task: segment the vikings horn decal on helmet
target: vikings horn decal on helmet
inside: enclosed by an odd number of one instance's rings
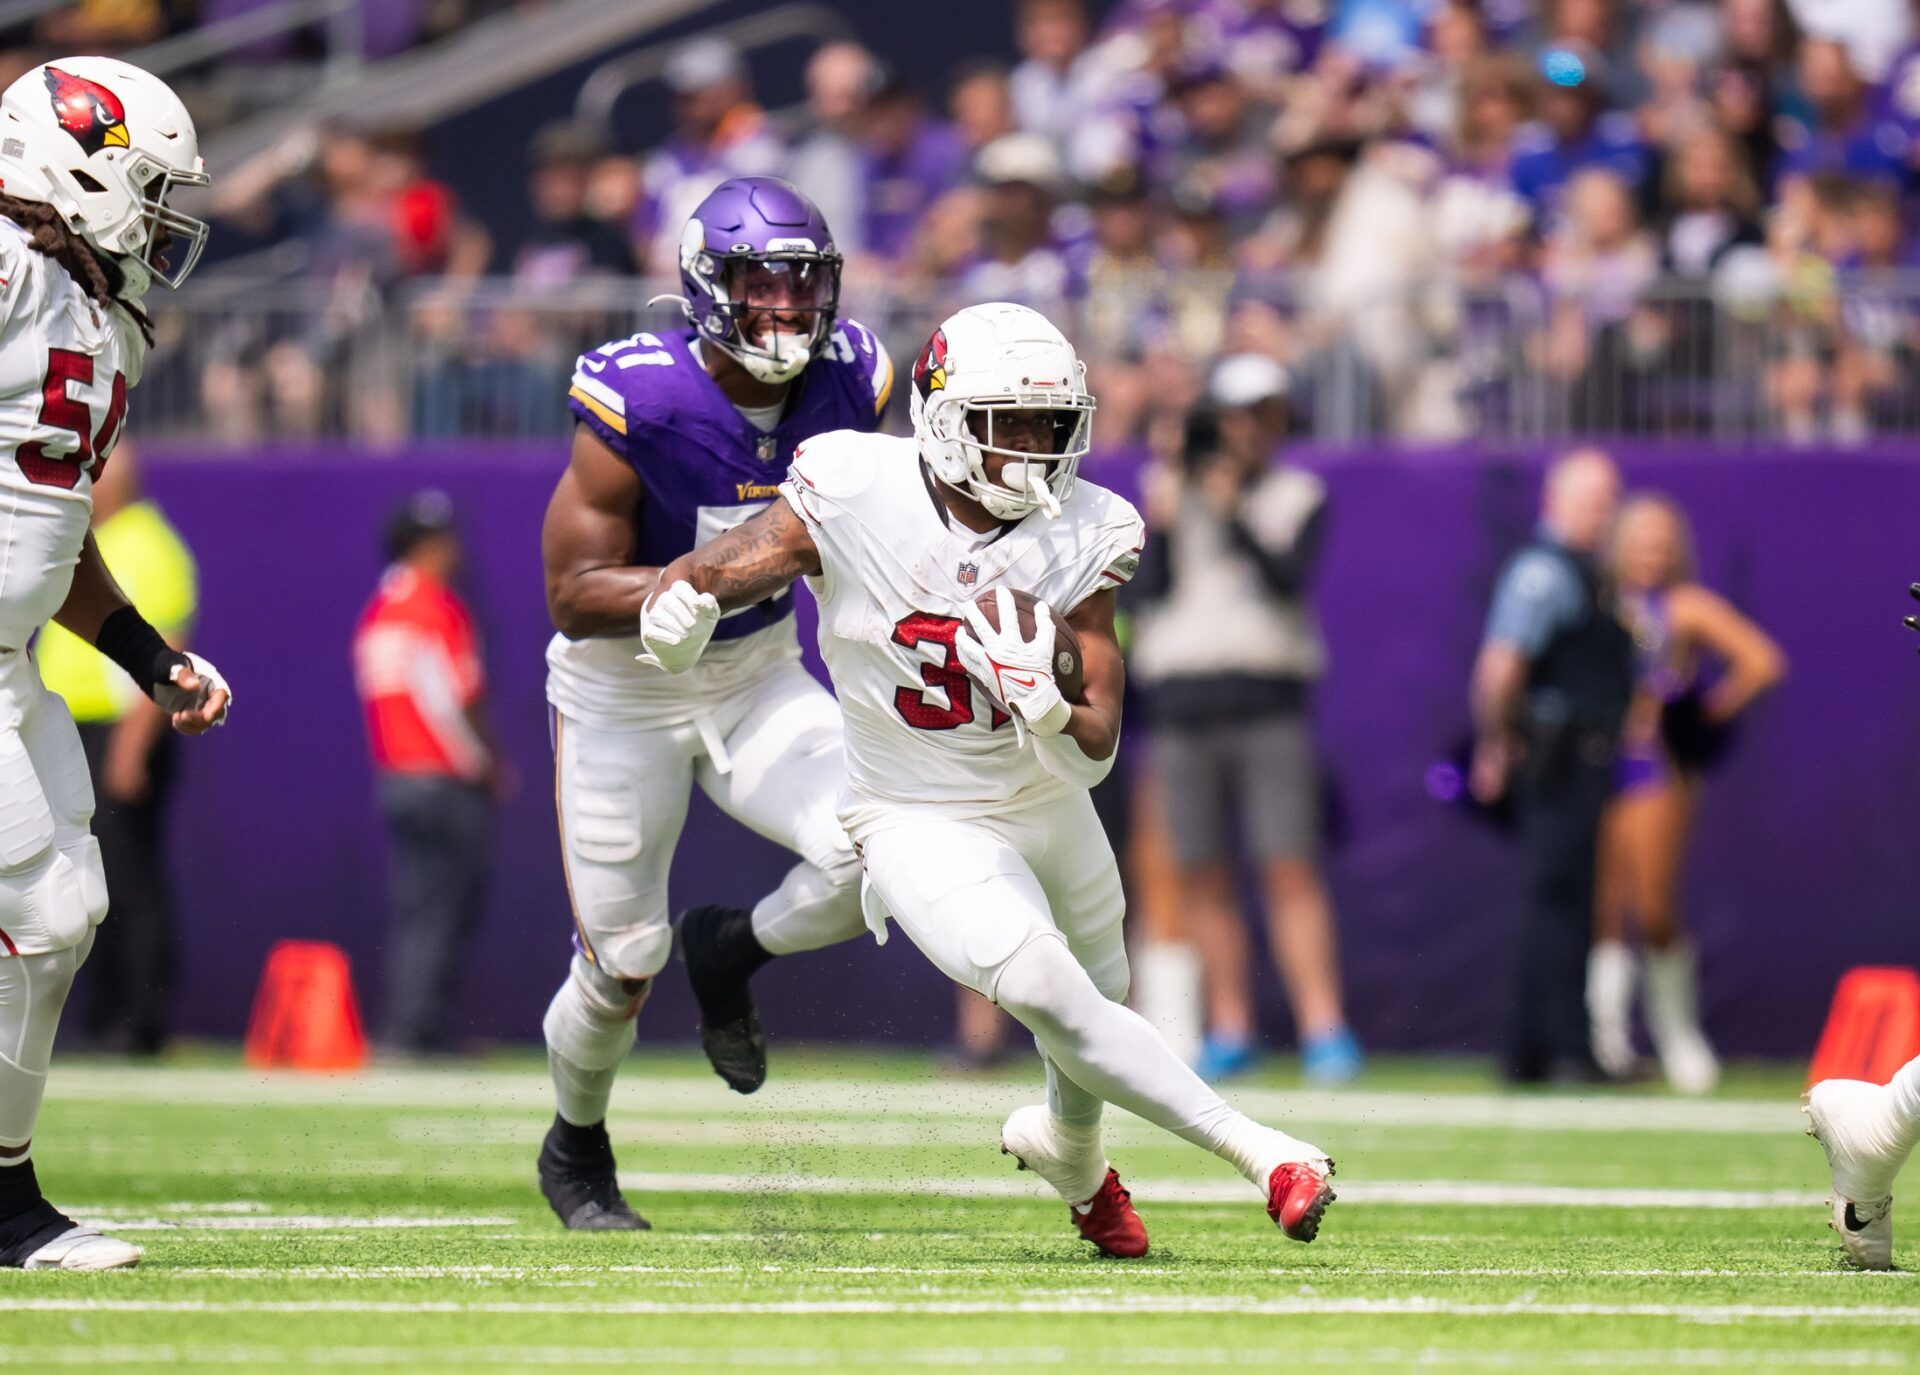
[[[949,317],[932,336],[916,362],[909,410],[922,455],[939,481],[974,498],[994,517],[1012,522],[1039,510],[1055,518],[1073,489],[1079,463],[1090,447],[1090,424],[1095,402],[1085,383],[1085,367],[1065,337],[1044,316],[1025,306],[1008,303],[990,303],[966,308]],[[1045,412],[1050,416],[1051,452],[1038,453],[995,443],[994,415],[1012,412]],[[1003,459],[994,478],[986,471],[989,456]]]
[[[946,384],[947,340],[943,329],[936,329],[918,359],[913,372],[913,381],[923,398],[932,391],[943,390]]]
[[[108,146],[123,148],[130,146],[123,103],[112,91],[97,83],[50,65],[44,69],[45,82],[59,125],[91,155]]]
[[[771,176],[746,176],[723,181],[694,211],[683,230],[679,253],[684,311],[703,341],[729,354],[759,381],[773,383],[791,382],[831,340],[837,316],[842,259],[820,209],[793,184]]]

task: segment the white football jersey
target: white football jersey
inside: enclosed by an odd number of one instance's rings
[[[122,311],[102,308],[57,263],[32,248],[25,230],[0,217],[0,508],[8,517],[0,527],[0,649],[17,648],[64,603],[90,517],[93,476],[109,456],[125,419],[128,389],[138,380],[146,349],[138,328]]]
[[[1065,615],[1094,593],[1124,585],[1135,573],[1145,534],[1141,519],[1128,502],[1083,479],[1077,482],[1055,520],[1037,512],[982,545],[978,535],[948,518],[912,439],[839,431],[808,439],[798,451],[781,493],[807,526],[818,548],[823,573],[807,580],[820,606],[819,644],[845,718],[847,782],[841,818],[855,840],[899,818],[903,804],[953,817],[985,815],[1071,790],[1041,767],[1031,748],[1021,746],[1009,717],[962,668],[954,644],[966,606],[983,591],[1001,586],[1031,593]]]

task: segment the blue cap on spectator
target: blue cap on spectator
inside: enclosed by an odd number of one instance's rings
[[[1598,96],[1608,88],[1610,83],[1605,61],[1601,55],[1582,44],[1564,44],[1545,49],[1539,54],[1538,69],[1542,77],[1551,85],[1562,89],[1579,90]]]

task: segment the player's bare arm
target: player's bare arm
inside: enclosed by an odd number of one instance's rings
[[[644,603],[656,588],[660,569],[631,564],[635,543],[634,514],[644,494],[638,474],[589,429],[583,425],[576,429],[569,464],[551,497],[541,533],[548,610],[554,627],[569,639],[633,635]]]
[[[661,585],[687,582],[696,593],[714,596],[722,613],[746,607],[776,595],[801,577],[818,575],[821,570],[819,553],[806,526],[784,501],[775,501],[754,517],[668,565],[660,574]]]
[[[1125,669],[1115,626],[1117,596],[1112,590],[1102,590],[1085,599],[1064,618],[1079,637],[1084,672],[1084,702],[1072,704],[1072,713],[1061,733],[1073,739],[1088,759],[1105,760],[1116,751],[1120,735]]]
[[[91,532],[85,537],[67,598],[54,618],[58,624],[94,646],[124,669],[165,711],[175,731],[196,736],[221,723],[232,699],[230,689],[206,661],[172,648],[132,605],[104,563]]]

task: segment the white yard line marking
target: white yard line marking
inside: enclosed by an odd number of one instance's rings
[[[261,1231],[440,1229],[515,1226],[521,1219],[502,1216],[463,1217],[459,1216],[406,1215],[377,1216],[245,1215],[214,1213],[204,1216],[186,1212],[162,1216],[109,1216],[103,1211],[75,1207],[70,1213],[76,1220],[113,1232],[164,1231]]]
[[[1093,1369],[1113,1367],[1246,1367],[1274,1370],[1309,1364],[1344,1369],[1377,1365],[1485,1368],[1749,1368],[1772,1365],[1800,1369],[1912,1368],[1913,1361],[1901,1353],[1871,1350],[1792,1351],[1745,1348],[1686,1348],[1612,1351],[1508,1352],[1414,1348],[1031,1347],[847,1348],[798,1349],[701,1347],[550,1347],[196,1346],[116,1346],[0,1347],[0,1365],[107,1367],[164,1364],[193,1370],[215,1365],[276,1365],[471,1369],[484,1366],[616,1366],[633,1370],[680,1365],[708,1371],[725,1366],[935,1368],[1040,1365]]]
[[[1854,1305],[1553,1302],[1472,1302],[1419,1296],[1386,1298],[1263,1298],[1251,1296],[1123,1294],[1111,1296],[925,1301],[876,1299],[679,1302],[644,1300],[578,1303],[532,1301],[384,1300],[192,1300],[0,1297],[0,1312],[258,1314],[347,1313],[403,1315],[763,1316],[880,1315],[1101,1315],[1231,1314],[1237,1316],[1323,1316],[1578,1317],[1661,1318],[1714,1325],[1761,1320],[1920,1327],[1920,1308]]]
[[[1740,1209],[1818,1206],[1823,1194],[1793,1190],[1755,1191],[1582,1187],[1462,1181],[1336,1182],[1340,1200],[1357,1203],[1469,1206],[1526,1206],[1690,1209]],[[852,1176],[646,1172],[621,1171],[619,1178],[624,1189],[656,1192],[721,1192],[739,1195],[768,1194],[823,1195],[864,1194],[983,1198],[1048,1198],[1044,1185],[1013,1177],[904,1181],[898,1177],[871,1179]],[[1146,1202],[1210,1204],[1255,1202],[1258,1195],[1245,1183],[1128,1178],[1128,1187]]]
[[[794,1275],[868,1275],[918,1278],[979,1277],[979,1265],[929,1266],[907,1265],[727,1265],[622,1264],[418,1265],[166,1266],[149,1263],[145,1272],[173,1278],[231,1278],[359,1280],[454,1278],[534,1280],[550,1277],[648,1275],[687,1276],[753,1273]],[[1323,1266],[1252,1266],[1235,1269],[1235,1274],[1322,1280],[1357,1278],[1507,1278],[1583,1280],[1625,1278],[1708,1278],[1754,1280],[1830,1279],[1853,1284],[1899,1284],[1920,1282],[1920,1271],[1867,1272],[1838,1269],[1635,1268],[1346,1266],[1334,1264]],[[996,1261],[997,1272],[1015,1275],[1030,1271],[1052,1279],[1058,1274],[1058,1261],[1010,1262]],[[1185,1274],[1179,1267],[1129,1264],[1125,1272],[1129,1278]],[[660,1237],[679,1239],[674,1233],[662,1232]]]
[[[1790,1100],[1686,1100],[1626,1095],[1550,1096],[1263,1087],[1231,1089],[1229,1099],[1258,1118],[1374,1127],[1449,1126],[1480,1130],[1688,1131],[1748,1134],[1799,1131],[1798,1103]],[[448,1108],[549,1113],[552,1093],[543,1073],[388,1069],[341,1075],[272,1074],[229,1068],[110,1067],[63,1066],[48,1083],[49,1099],[201,1105]],[[935,1077],[931,1072],[925,1078],[816,1081],[774,1078],[749,1104],[709,1077],[629,1078],[616,1089],[614,1116],[785,1117],[833,1114],[886,1121],[913,1118],[997,1121],[1014,1107],[1035,1100],[1040,1083],[983,1082]]]

